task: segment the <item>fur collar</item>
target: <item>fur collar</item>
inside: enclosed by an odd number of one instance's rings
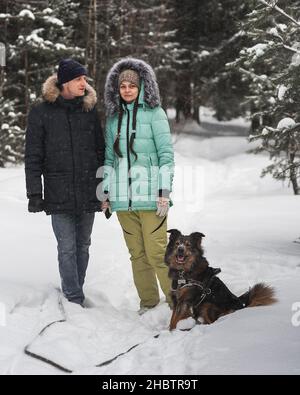
[[[54,103],[60,94],[60,92],[57,86],[56,87],[57,77],[56,75],[52,75],[45,81],[42,88],[43,99],[51,103]],[[88,112],[92,110],[96,104],[97,100],[97,97],[96,92],[88,83],[86,86],[86,94],[83,99],[83,109]]]
[[[138,73],[142,81],[143,91],[143,100],[151,109],[160,105],[160,96],[155,74],[151,66],[145,62],[141,60],[133,58],[123,58],[112,66],[107,76],[105,86],[105,103],[107,114],[111,116],[118,112],[119,106],[119,98],[118,77],[122,70],[129,69],[133,69]]]

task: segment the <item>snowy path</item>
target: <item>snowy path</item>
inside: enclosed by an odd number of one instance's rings
[[[211,326],[196,326],[189,332],[175,331],[171,333],[167,330],[170,312],[163,300],[159,306],[141,317],[137,316],[138,300],[132,280],[128,255],[115,215],[108,222],[103,215],[97,215],[93,235],[90,264],[86,281],[86,291],[91,307],[84,310],[64,301],[67,322],[53,325],[44,337],[33,343],[32,349],[65,364],[77,373],[92,374],[164,374],[241,373],[300,374],[300,326],[292,326],[293,304],[300,301],[300,245],[292,242],[300,233],[300,201],[290,190],[270,178],[259,179],[260,170],[269,163],[267,157],[245,154],[249,146],[244,138],[214,138],[203,140],[192,137],[181,136],[176,142],[176,164],[182,167],[197,166],[203,170],[203,186],[202,205],[197,212],[191,212],[191,207],[178,199],[183,188],[183,181],[178,170],[175,180],[174,203],[169,219],[169,228],[179,228],[183,232],[202,231],[206,236],[204,243],[207,258],[211,265],[222,269],[221,277],[235,293],[240,294],[257,281],[265,281],[276,286],[280,303],[269,307],[243,310],[222,318]],[[0,374],[64,374],[55,368],[30,358],[23,353],[24,346],[32,341],[43,327],[60,315],[55,288],[59,286],[55,240],[51,229],[50,218],[42,214],[28,215],[24,189],[24,170],[20,168],[0,169],[0,209],[1,227],[0,248],[2,252],[0,260],[0,305],[6,309],[5,317],[0,318]],[[143,343],[109,365],[99,368],[92,367],[126,350],[137,343]],[[159,339],[152,337],[160,331]]]

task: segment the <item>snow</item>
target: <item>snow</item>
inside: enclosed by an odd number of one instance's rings
[[[202,50],[200,54],[199,53],[199,57],[200,59],[206,57],[210,55],[209,51],[205,50]]]
[[[269,130],[266,128],[264,128],[261,134],[262,136],[266,136],[271,133],[271,132],[270,128]],[[253,137],[255,136],[250,136]]]
[[[33,31],[31,34],[26,37],[26,41],[29,42],[31,41],[32,42],[36,44],[42,44],[44,43],[44,39],[38,36],[37,32]]]
[[[0,19],[7,19],[11,17],[11,14],[6,13],[8,14],[0,13]]]
[[[255,54],[257,58],[258,57],[263,56],[268,47],[268,44],[256,44],[256,45],[250,48],[247,48],[247,52],[252,55]]]
[[[67,47],[63,44],[57,43],[56,42],[55,47],[58,51],[61,50],[66,50]]]
[[[64,26],[63,20],[62,22],[60,19],[53,17],[48,16],[44,16],[44,20],[49,23],[60,27]]]
[[[275,36],[279,36],[280,38],[280,35],[279,35],[277,30],[274,26],[273,28],[268,29],[268,33],[274,35]]]
[[[44,14],[52,14],[53,12],[53,10],[49,7],[45,8],[42,12]]]
[[[250,121],[242,117],[235,118],[231,120],[223,121],[218,121],[215,117],[215,111],[207,107],[201,105],[200,110],[200,116],[201,122],[216,123],[218,123],[220,126],[225,125],[248,127],[250,127]]]
[[[283,32],[285,32],[287,29],[288,28],[286,24],[279,23],[279,25],[277,22],[277,27]]]
[[[1,262],[0,266],[0,374],[66,374],[47,364],[25,355],[22,349],[29,344],[29,349],[64,366],[78,374],[123,374],[127,375],[146,374],[296,374],[300,374],[300,353],[299,319],[300,244],[291,243],[299,235],[300,211],[299,197],[293,195],[291,189],[270,177],[260,178],[261,169],[271,163],[266,155],[254,155],[246,152],[250,147],[245,137],[215,137],[207,139],[183,134],[174,139],[177,169],[174,188],[174,205],[170,211],[168,227],[180,229],[184,234],[199,230],[206,235],[204,242],[205,254],[212,267],[222,267],[220,277],[234,293],[241,294],[256,282],[264,281],[276,288],[279,303],[266,307],[248,308],[223,317],[211,325],[196,325],[191,318],[181,322],[175,331],[167,331],[171,312],[162,297],[160,305],[141,316],[137,315],[138,299],[132,278],[128,253],[115,214],[109,221],[100,213],[96,215],[85,288],[88,308],[84,309],[63,299],[64,315],[59,306],[60,293],[56,290],[59,284],[56,244],[49,217],[42,214],[28,214],[25,192],[23,167],[0,169]],[[181,199],[185,176],[182,168],[202,168],[202,180],[194,179],[191,188],[199,182],[202,188],[198,210],[190,214],[188,202]],[[94,367],[136,345],[141,344],[108,365],[100,367]],[[37,336],[43,326],[63,318],[67,321],[54,323],[41,336]]]
[[[277,124],[277,129],[281,130],[285,129],[290,128],[296,125],[296,123],[292,118],[286,117],[279,121],[278,126]]]
[[[276,99],[272,96],[268,99],[268,102],[272,105],[274,105],[276,103]]]
[[[283,100],[285,95],[289,88],[284,85],[280,85],[278,88],[278,98],[279,100]]]
[[[239,126],[247,128],[251,127],[250,126],[250,122],[244,118],[240,117],[230,120],[222,121],[218,121],[215,116],[215,110],[204,106],[199,106],[199,114],[201,122],[204,123],[217,124],[221,126],[221,127],[226,125],[229,126]],[[200,125],[199,125],[194,121],[185,121],[183,128],[190,131],[198,131],[202,130]],[[173,108],[168,108],[167,110],[168,120],[174,120],[176,116],[176,110]]]
[[[30,10],[25,9],[21,11],[20,11],[18,15],[20,17],[26,18],[26,17],[30,19],[35,20],[35,16],[34,15]]]
[[[300,58],[299,47],[297,48],[298,52],[299,53],[295,53],[292,57],[291,64],[291,66],[296,67],[298,67],[300,64]]]

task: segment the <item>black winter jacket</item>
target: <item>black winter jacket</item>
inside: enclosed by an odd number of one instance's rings
[[[96,178],[97,169],[104,164],[105,143],[95,107],[97,98],[94,89],[87,84],[86,96],[65,101],[56,85],[56,76],[51,76],[45,83],[43,87],[43,94],[45,101],[33,107],[29,114],[26,134],[25,157],[25,167],[27,195],[28,199],[44,197],[44,209],[47,214],[64,213],[77,213],[101,211],[100,203],[96,195],[96,189],[101,179]]]

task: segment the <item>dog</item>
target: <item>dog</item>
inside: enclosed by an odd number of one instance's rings
[[[209,267],[209,263],[204,256],[204,252],[201,244],[204,234],[200,232],[195,232],[188,235],[182,235],[180,231],[176,229],[167,230],[170,236],[165,255],[165,263],[168,267],[168,273],[169,277],[172,281],[171,296],[173,303],[173,311],[169,327],[170,330],[175,329],[179,321],[191,317],[200,323],[211,324],[220,317],[233,312],[237,310],[249,307],[269,305],[277,302],[274,289],[263,283],[256,284],[246,292],[240,296],[235,296],[217,276],[222,269]]]

